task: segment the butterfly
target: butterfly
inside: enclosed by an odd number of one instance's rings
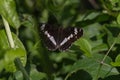
[[[40,30],[42,34],[43,41],[45,45],[48,49],[48,50],[53,51],[57,50],[61,51],[65,51],[65,50],[69,49],[73,42],[80,38],[83,34],[83,30],[81,28],[73,27],[68,27],[66,28],[55,26],[48,24],[43,24],[40,26]]]

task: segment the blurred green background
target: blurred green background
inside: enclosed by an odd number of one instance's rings
[[[120,0],[0,0],[0,16],[1,14],[0,21],[0,80],[120,80],[119,70],[120,71],[119,65],[120,67],[120,34],[119,36],[120,30]],[[82,37],[75,42],[73,44],[69,50],[63,52],[55,51],[51,51],[47,50],[42,41],[41,42],[42,38],[40,32],[40,24],[43,23],[56,25],[60,25],[64,28],[69,27],[75,27],[82,28],[84,32]],[[8,35],[6,34],[5,25],[3,21],[3,17],[7,21],[10,27],[15,45],[14,49],[10,47],[8,39]]]

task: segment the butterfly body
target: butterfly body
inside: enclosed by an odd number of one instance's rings
[[[48,49],[54,51],[58,49],[58,50],[63,51],[69,48],[73,42],[80,38],[83,34],[83,30],[81,28],[71,27],[65,28],[52,26],[48,24],[42,24],[42,26],[40,28],[41,32],[42,32],[45,45]]]

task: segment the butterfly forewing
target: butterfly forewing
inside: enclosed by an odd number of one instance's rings
[[[45,45],[48,49],[53,51],[57,49],[57,44],[59,43],[56,42],[58,38],[58,28],[52,26],[47,24],[42,24],[41,28],[40,26],[42,33],[43,37],[42,35],[43,41]]]
[[[61,41],[59,44],[60,45],[59,50],[62,51],[63,51],[69,48],[73,42],[80,38],[83,34],[83,30],[80,28],[73,27],[69,27],[65,29],[64,28],[61,38],[60,42]]]

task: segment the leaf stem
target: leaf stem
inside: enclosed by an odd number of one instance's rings
[[[22,64],[19,58],[16,58],[14,61],[15,64],[18,69],[22,72],[25,79],[26,80],[30,80],[30,78],[28,74]]]
[[[5,28],[8,39],[11,49],[12,48],[16,47],[15,46],[12,35],[10,29],[9,25],[5,18],[2,16],[3,21]]]

